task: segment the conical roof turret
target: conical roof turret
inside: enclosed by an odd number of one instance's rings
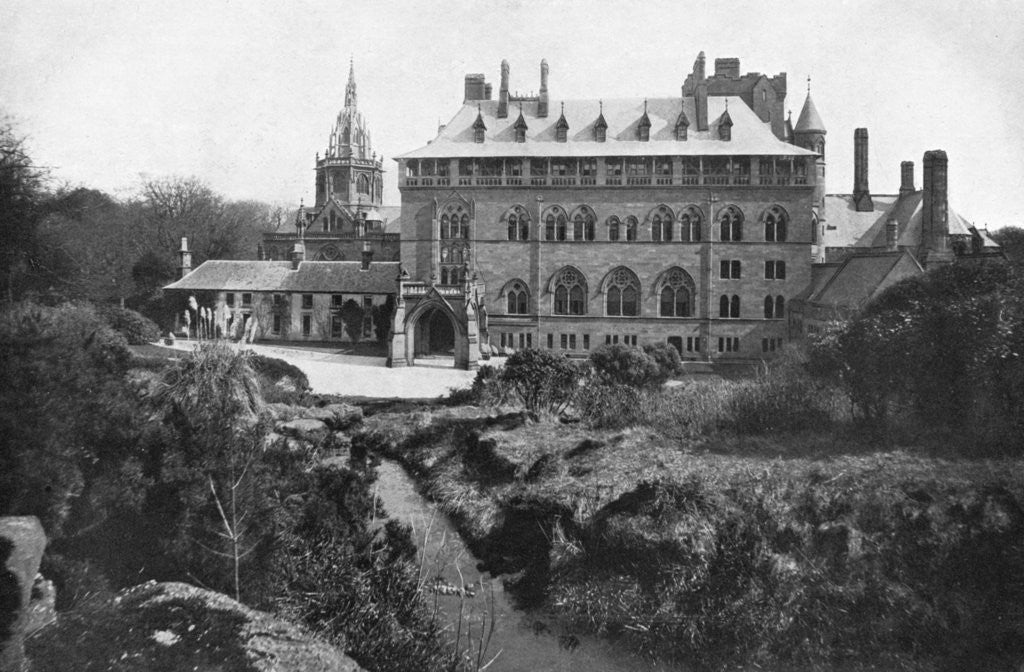
[[[808,91],[807,96],[796,125],[793,129],[795,133],[826,133],[825,126],[814,104],[808,86]]]

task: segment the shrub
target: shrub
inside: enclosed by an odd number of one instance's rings
[[[509,392],[508,385],[500,379],[498,369],[491,365],[485,364],[480,366],[470,387],[457,389],[453,389],[446,400],[449,405],[485,405],[492,406],[506,402]]]
[[[273,389],[281,384],[286,386],[289,379],[300,394],[310,389],[308,378],[304,372],[294,365],[280,359],[252,353],[249,360],[252,367],[258,374],[265,394],[269,392],[273,395]],[[268,399],[268,401],[276,401],[276,399]]]
[[[98,309],[98,313],[102,316],[110,327],[124,336],[130,345],[141,345],[158,341],[160,335],[159,330],[155,322],[134,310],[112,306],[105,306]]]
[[[353,343],[357,343],[361,340],[363,332],[364,310],[355,300],[349,299],[342,307],[340,315],[345,327],[346,332]]]
[[[519,398],[529,412],[533,413],[546,412],[557,413],[564,409],[572,400],[586,374],[586,370],[563,356],[545,350],[527,349],[515,353],[508,358],[498,379],[509,385],[511,389]]]
[[[648,393],[629,385],[610,383],[599,379],[592,381],[581,389],[576,401],[576,405],[583,419],[595,428],[619,429],[643,423],[647,416]]]
[[[680,357],[674,347],[664,343],[644,345],[643,349],[620,344],[603,345],[591,352],[590,359],[599,377],[612,384],[629,385],[636,387],[657,387],[664,383],[668,378],[681,372],[682,368]]]

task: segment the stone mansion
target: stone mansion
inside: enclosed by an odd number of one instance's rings
[[[600,344],[668,342],[690,361],[740,361],[770,357],[812,322],[856,307],[887,283],[961,256],[982,257],[997,250],[986,235],[947,208],[945,153],[926,154],[924,188],[917,192],[905,162],[900,196],[871,195],[867,185],[867,131],[858,128],[853,195],[826,195],[826,129],[808,90],[795,126],[786,114],[787,76],[741,72],[738,58],[716,58],[711,75],[701,52],[676,95],[633,99],[564,100],[550,95],[548,63],[541,61],[538,95],[512,94],[509,63],[502,62],[497,98],[483,74],[466,74],[463,105],[430,142],[397,158],[401,207],[395,230],[380,201],[383,165],[369,149],[369,131],[356,109],[354,74],[350,71],[345,103],[323,157],[317,156],[316,203],[299,211],[294,234],[267,235],[258,262],[207,262],[167,288],[173,292],[212,292],[225,325],[239,315],[237,295],[264,298],[289,305],[272,324],[260,324],[260,337],[299,340],[347,340],[338,312],[350,300],[365,308],[394,304],[388,346],[389,366],[412,365],[418,357],[453,354],[456,367],[474,368],[482,355],[523,348],[546,348],[581,357]]]

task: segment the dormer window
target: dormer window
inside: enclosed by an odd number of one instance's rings
[[[726,108],[722,116],[719,121],[718,130],[719,139],[725,141],[731,141],[731,130],[733,123],[728,111],[728,103],[726,100]]]
[[[525,142],[528,127],[522,114],[521,109],[519,116],[514,126],[515,138],[515,142],[520,143]]]
[[[675,134],[676,140],[685,141],[688,137],[688,131],[689,121],[684,111],[681,111],[679,116],[677,119],[675,127]]]
[[[643,100],[643,117],[640,118],[640,122],[637,126],[637,139],[644,143],[650,139],[650,117],[647,116],[647,101]]]
[[[599,116],[594,125],[594,137],[597,142],[605,142],[606,140],[607,123],[603,115],[603,101],[599,101],[600,109]]]
[[[478,115],[476,120],[473,125],[474,135],[474,141],[477,143],[484,143],[484,132],[487,130],[483,120],[481,107],[478,104]]]
[[[567,142],[567,133],[569,126],[564,115],[564,103],[562,103],[562,112],[560,117],[556,124],[556,142]]]

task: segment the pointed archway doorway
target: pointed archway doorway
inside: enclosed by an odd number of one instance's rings
[[[431,307],[422,314],[416,322],[414,340],[414,357],[418,359],[454,359],[456,329],[449,314],[437,307]]]
[[[465,369],[477,369],[479,347],[477,318],[474,306],[465,300],[461,290],[457,293],[450,291],[445,292],[457,300],[451,303],[436,287],[402,282],[402,291],[392,319],[392,331],[387,366],[396,367],[419,365]]]

